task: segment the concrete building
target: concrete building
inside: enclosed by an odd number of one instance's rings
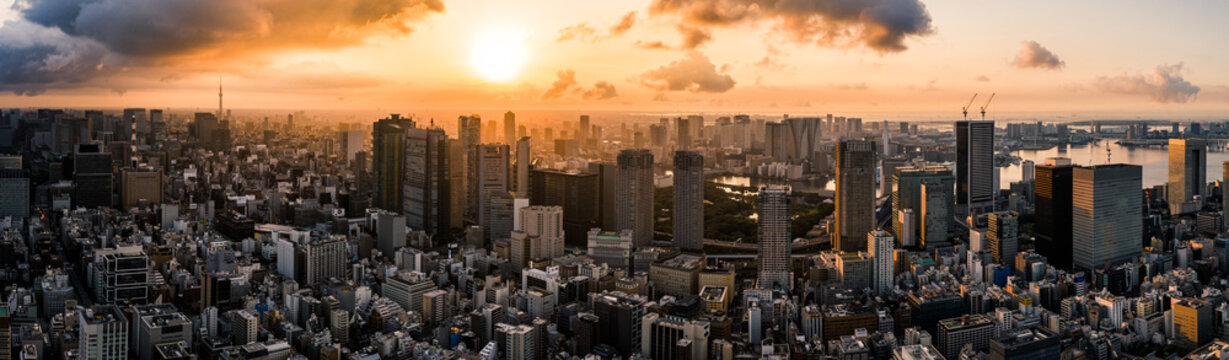
[[[514,189],[518,196],[529,196],[530,190],[531,164],[532,160],[531,155],[531,138],[527,137],[523,137],[515,142],[516,149],[515,174]]]
[[[884,296],[892,291],[894,287],[894,250],[895,240],[888,232],[881,230],[876,230],[868,233],[868,249],[871,255],[873,264],[873,274],[872,289],[881,296]]]
[[[602,336],[598,342],[612,347],[621,355],[626,358],[642,351],[642,322],[646,314],[646,298],[636,295],[630,295],[617,291],[612,292],[590,293],[593,312],[599,319],[599,332]]]
[[[507,236],[507,233],[494,228],[492,208],[493,199],[501,194],[506,195],[509,189],[509,147],[505,145],[484,144],[476,146],[471,152],[469,171],[470,177],[469,197],[473,203],[471,207],[476,210],[476,217],[478,225],[482,227],[486,239],[490,241]],[[511,231],[510,225],[506,230]]]
[[[1060,345],[1060,337],[1042,327],[1034,329],[1025,329],[1009,333],[991,341],[990,346],[990,360],[1028,360],[1061,358],[1062,349]]]
[[[1173,332],[1178,344],[1184,348],[1191,349],[1207,344],[1213,339],[1213,316],[1214,310],[1212,304],[1200,299],[1184,299],[1173,302],[1172,324]]]
[[[631,230],[626,230],[619,232],[604,232],[600,229],[594,228],[588,234],[588,239],[587,254],[597,263],[606,264],[613,268],[628,270],[631,268],[631,256],[634,245],[633,234]]]
[[[132,342],[131,351],[136,352],[139,360],[155,360],[159,359],[155,348],[158,344],[193,341],[192,322],[188,317],[178,311],[174,306],[167,304],[159,304],[157,305],[142,305],[133,307]]]
[[[634,243],[637,248],[649,245],[654,237],[654,214],[653,206],[654,202],[653,171],[653,155],[651,151],[642,149],[636,150],[629,149],[620,151],[618,158],[616,212],[617,210],[617,230],[633,230]]]
[[[791,259],[790,236],[790,205],[791,187],[783,185],[768,185],[759,187],[758,204],[758,257],[759,262],[758,283],[761,288],[779,288],[788,290],[792,288],[793,281],[790,263]]]
[[[451,175],[449,169],[449,149],[447,136],[441,128],[430,129],[407,129],[404,134],[404,170],[402,184],[404,184],[402,206],[399,210],[405,217],[405,224],[416,230],[422,230],[431,235],[447,233],[450,227],[449,221],[451,201],[450,196]]]
[[[710,333],[710,325],[707,321],[691,320],[675,316],[646,313],[641,322],[641,355],[649,359],[664,360],[707,359],[708,341]],[[696,346],[689,346],[686,352],[680,353],[676,349],[678,344],[684,340]]]
[[[989,318],[980,314],[973,314],[939,321],[937,339],[939,352],[947,359],[957,359],[963,346],[970,343],[974,350],[984,351],[988,350],[994,329],[994,322]]]
[[[259,318],[254,314],[247,310],[235,310],[231,318],[232,332],[234,344],[248,344],[256,341],[259,327]]]
[[[1002,211],[990,213],[988,217],[988,228],[986,232],[986,244],[993,257],[997,263],[1006,265],[1015,268],[1015,260],[1019,247],[1019,238],[1018,234],[1019,222],[1019,218],[1018,214],[1012,211]]]
[[[565,233],[565,243],[571,246],[583,247],[586,243],[588,230],[600,226],[601,192],[601,179],[597,173],[569,172],[551,169],[531,169],[529,180],[529,200],[532,205],[563,206],[563,226]]]
[[[77,350],[80,357],[84,359],[119,360],[127,360],[129,355],[128,322],[125,316],[116,305],[100,305],[89,308],[79,308],[76,312],[78,327],[78,341]]]
[[[31,185],[29,171],[22,169],[0,169],[0,218],[12,217],[13,218],[27,218],[30,214],[30,191]]]
[[[148,286],[147,275],[149,268],[149,258],[139,246],[128,246],[126,247],[100,249],[95,251],[90,273],[93,274],[93,284],[95,299],[100,302],[111,303],[124,301],[143,302],[148,298]]]
[[[876,156],[873,143],[867,141],[843,140],[836,146],[835,230],[831,237],[834,250],[847,252],[866,251],[866,243],[863,238],[873,229],[875,221],[875,198],[874,177]]]
[[[1142,226],[1142,168],[1136,165],[1112,164],[1077,168],[1073,170],[1073,208],[1072,212],[1073,264],[1075,268],[1089,271],[1128,261],[1142,253]]]
[[[681,254],[670,258],[654,262],[650,266],[649,279],[653,284],[655,298],[665,295],[683,296],[697,294],[699,287],[698,278],[704,262],[704,257],[688,254]]]
[[[956,121],[955,128],[957,143],[956,176],[957,180],[956,193],[956,202],[957,214],[963,216],[971,213],[982,214],[994,211],[994,190],[997,185],[993,183],[995,170],[994,159],[994,121]]]
[[[674,158],[674,170],[673,174],[674,190],[674,207],[671,215],[673,220],[674,245],[684,250],[703,251],[704,225],[704,158],[700,153],[692,151],[676,151]]]
[[[955,179],[950,168],[943,166],[898,167],[892,176],[893,231],[902,242],[908,237],[923,243],[939,244],[946,241],[951,215],[948,211],[954,204],[954,194]],[[912,224],[912,232],[906,235],[905,231],[908,224]],[[927,192],[927,187],[933,191]],[[906,218],[907,214],[913,217]]]
[[[121,205],[123,209],[130,209],[142,203],[151,204],[161,204],[163,201],[163,180],[162,171],[129,169],[122,172],[122,189]]]
[[[1203,190],[1206,185],[1207,147],[1206,141],[1201,139],[1170,138],[1168,149],[1169,156],[1168,167],[1168,187],[1167,200],[1171,204],[1194,201],[1195,196],[1204,197]]]
[[[1072,265],[1072,177],[1074,168],[1068,158],[1048,158],[1044,165],[1035,166],[1034,191],[1034,225],[1033,234],[1036,239],[1036,252],[1047,258],[1049,264],[1061,269],[1070,270]]]
[[[372,206],[391,211],[402,211],[403,207],[404,176],[406,172],[405,165],[405,135],[406,131],[415,127],[414,121],[409,118],[404,118],[397,114],[392,114],[388,117],[377,121],[373,124],[372,141],[372,176],[375,182],[375,186],[372,192]]]

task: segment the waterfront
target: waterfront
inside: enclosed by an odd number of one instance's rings
[[[1025,160],[1031,160],[1037,164],[1043,164],[1048,157],[1066,157],[1071,159],[1073,164],[1082,165],[1107,164],[1107,147],[1110,151],[1109,163],[1123,163],[1143,166],[1143,188],[1166,184],[1168,177],[1168,149],[1164,147],[1125,147],[1116,144],[1117,139],[1104,139],[1086,145],[1066,147],[1056,147],[1046,150],[1023,150],[1013,151],[1012,154],[1021,158],[1021,163]],[[1222,163],[1229,160],[1229,152],[1219,151],[1209,151],[1207,155],[1207,181],[1211,182],[1222,179]],[[1010,188],[1010,183],[1020,181],[1022,174],[1022,165],[1014,164],[1010,166],[999,168],[1001,189]]]

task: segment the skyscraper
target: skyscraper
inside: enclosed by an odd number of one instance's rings
[[[758,202],[758,251],[759,269],[758,280],[760,288],[779,288],[787,290],[792,289],[792,277],[790,263],[790,205],[791,187],[784,185],[768,185],[759,187]]]
[[[1015,266],[1015,259],[1019,248],[1018,241],[1018,230],[1019,218],[1018,214],[1012,211],[1002,211],[990,213],[988,217],[988,228],[986,234],[986,238],[987,246],[996,262],[1014,268]]]
[[[676,149],[691,149],[692,141],[690,130],[690,126],[688,123],[689,119],[680,117],[676,119],[677,129],[676,128],[677,140]]]
[[[577,137],[579,141],[582,148],[586,148],[588,143],[590,139],[590,115],[580,115],[579,120],[579,131]]]
[[[566,241],[569,245],[582,247],[586,244],[588,231],[594,227],[602,227],[599,222],[599,210],[600,200],[599,191],[600,187],[599,175],[594,173],[568,172],[551,169],[533,169],[529,178],[529,198],[532,205],[561,206],[563,210],[563,225],[566,232]]]
[[[970,213],[983,214],[993,211],[994,190],[995,186],[993,182],[995,170],[993,156],[994,150],[994,121],[957,121],[955,125],[957,141],[957,165],[956,169],[957,185],[956,193],[957,209],[958,214],[965,215]]]
[[[504,134],[505,144],[510,146],[516,144],[516,128],[517,130],[515,115],[513,112],[509,111],[504,114]]]
[[[521,222],[520,227],[529,237],[537,239],[535,246],[530,246],[530,259],[554,258],[564,255],[564,245],[565,231],[563,227],[564,209],[559,206],[531,206],[520,209],[521,214],[520,218]]]
[[[515,176],[515,191],[520,197],[529,196],[530,182],[531,148],[531,138],[524,137],[515,142],[516,149]]]
[[[898,239],[924,240],[928,237],[931,242],[943,241],[946,237],[947,227],[951,217],[946,214],[937,214],[938,210],[945,210],[953,206],[955,179],[950,168],[943,166],[898,167],[894,174],[890,174],[892,186],[893,231]],[[932,218],[943,224],[931,223],[929,229],[933,231],[928,234],[923,232],[926,219],[923,214],[924,189],[930,183],[937,191],[928,192],[927,195],[937,195],[936,199],[948,205],[944,207],[932,202],[928,204],[932,210],[929,214],[936,215]],[[905,234],[907,224],[912,224],[911,233]],[[907,214],[912,215],[911,219],[902,218]],[[901,210],[912,210],[907,212]]]
[[[672,213],[673,221],[674,245],[682,249],[699,251],[703,249],[704,223],[704,211],[703,206],[704,194],[703,165],[704,159],[701,154],[693,151],[676,151],[674,159],[674,209]]]
[[[407,130],[414,128],[414,121],[409,118],[403,118],[398,114],[392,114],[387,118],[379,120],[373,124],[372,143],[372,174],[375,181],[375,188],[372,195],[372,206],[391,211],[402,211],[404,196],[405,152],[405,136]]]
[[[874,205],[875,198],[874,189],[875,151],[872,142],[856,140],[843,140],[836,146],[836,154],[835,231],[832,237],[835,250],[845,252],[866,251],[865,235],[873,229],[875,220]]]
[[[405,170],[402,174],[404,186],[401,213],[405,215],[407,224],[410,228],[423,230],[432,235],[448,232],[451,200],[449,198],[451,181],[449,169],[449,156],[447,136],[441,128],[432,129],[408,129],[405,133],[404,145],[405,149],[404,162]]]
[[[868,248],[871,253],[873,264],[873,276],[872,287],[879,296],[884,296],[892,291],[894,284],[893,280],[894,276],[893,266],[894,262],[894,248],[895,240],[888,232],[881,230],[875,230],[867,233]]]
[[[1194,197],[1203,195],[1203,189],[1206,184],[1206,176],[1207,150],[1206,141],[1199,139],[1182,139],[1174,138],[1169,140],[1168,150],[1169,154],[1168,171],[1168,192],[1167,196],[1169,204],[1174,204],[1193,201]]]
[[[588,171],[597,175],[599,189],[595,196],[597,200],[599,208],[598,213],[600,227],[607,229],[613,229],[618,227],[618,212],[617,208],[618,186],[618,168],[617,164],[608,162],[590,162]]]
[[[30,178],[30,174],[28,170],[18,168],[16,169],[0,168],[0,218],[10,217],[19,218],[27,218],[30,214],[30,191],[31,185]]]
[[[1038,254],[1045,256],[1050,264],[1058,268],[1070,270],[1072,263],[1072,180],[1073,168],[1068,158],[1049,158],[1045,164],[1036,166],[1034,182],[1035,201],[1034,234],[1036,241],[1035,247]]]
[[[475,200],[471,198],[471,183],[476,175],[473,171],[471,164],[477,156],[477,147],[482,141],[481,118],[476,114],[470,116],[459,116],[458,121],[458,139],[461,153],[453,158],[461,160],[459,164],[465,170],[465,176],[461,177],[458,185],[463,189],[462,198],[459,202],[463,207],[462,212],[467,220],[475,220],[478,216],[474,213],[478,210],[473,205]]]
[[[653,208],[654,198],[653,175],[653,154],[647,149],[625,149],[620,152],[617,159],[618,167],[617,176],[618,180],[616,205],[618,230],[633,230],[634,242],[637,247],[649,246],[654,236],[654,219]]]
[[[642,332],[642,321],[646,313],[646,299],[638,295],[631,295],[617,291],[612,292],[590,293],[593,313],[599,317],[599,333],[603,335],[598,341],[603,344],[609,345],[625,358],[641,351]]]
[[[920,220],[921,244],[924,249],[931,249],[949,245],[949,227],[952,223],[951,219],[953,203],[951,199],[951,186],[941,183],[922,183],[920,213],[916,216]]]
[[[112,206],[113,180],[114,175],[111,154],[103,151],[101,144],[80,144],[74,155],[74,192],[72,198],[74,208],[86,208],[107,207]]]
[[[1142,252],[1142,167],[1135,165],[1111,164],[1073,168],[1072,233],[1072,255],[1074,268],[1089,271],[1131,260]]]
[[[1229,184],[1229,161],[1222,162],[1222,179],[1221,183],[1222,201],[1222,208],[1229,212]],[[1224,216],[1223,219],[1225,229],[1229,229],[1229,216]]]
[[[477,223],[481,226],[488,241],[493,240],[492,235],[490,206],[494,193],[506,193],[509,188],[508,179],[509,146],[505,145],[484,144],[477,145],[471,153],[469,168],[470,177],[469,196],[472,208],[476,209]]]

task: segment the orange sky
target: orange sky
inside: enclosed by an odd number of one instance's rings
[[[641,0],[616,2],[432,0],[307,0],[290,4],[284,0],[216,0],[204,4],[191,0],[91,0],[66,10],[60,1],[23,0],[14,9],[0,5],[0,87],[4,106],[214,107],[218,78],[225,82],[228,108],[332,109],[415,108],[473,109],[482,108],[901,114],[955,114],[972,93],[998,93],[991,110],[1002,117],[1116,114],[1178,119],[1220,117],[1229,106],[1229,57],[1221,27],[1229,18],[1229,2],[1202,0],[1173,4],[1150,1],[1079,1],[981,2],[921,0],[822,1],[818,0]]]

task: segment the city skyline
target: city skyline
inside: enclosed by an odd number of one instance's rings
[[[164,106],[178,108],[208,107],[219,79],[226,83],[229,109],[488,108],[565,110],[579,107],[623,112],[668,109],[698,111],[860,112],[899,115],[953,114],[972,93],[1000,95],[989,111],[996,118],[1033,116],[1144,115],[1176,119],[1205,118],[1229,108],[1229,72],[1219,69],[1229,50],[1206,46],[1218,42],[1213,24],[1229,11],[1227,3],[1199,2],[1180,7],[1146,2],[967,4],[948,1],[863,1],[828,7],[789,2],[728,0],[715,3],[659,0],[595,4],[540,1],[494,4],[467,1],[409,0],[375,7],[364,0],[333,3],[297,13],[268,3],[217,2],[183,9],[156,3],[138,12],[118,13],[114,7],[136,4],[139,0],[111,0],[78,4],[24,0],[0,9],[0,56],[16,70],[0,74],[1,99],[16,106]],[[218,23],[191,21],[192,12],[230,14]],[[131,24],[113,29],[102,27],[98,20],[110,17]],[[713,4],[729,12],[703,17]]]

